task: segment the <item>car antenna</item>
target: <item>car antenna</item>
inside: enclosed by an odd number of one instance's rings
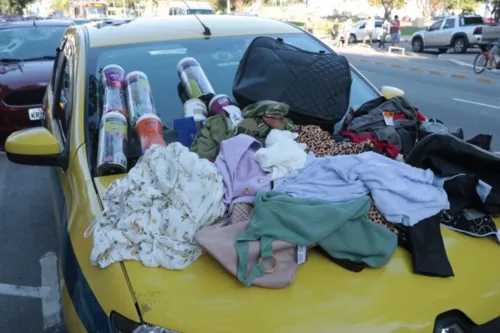
[[[200,23],[204,29],[203,35],[204,34],[206,36],[211,36],[211,32],[209,28],[202,22],[195,12],[194,13],[186,2],[187,1],[183,0],[182,1],[186,6],[188,9],[195,17]]]

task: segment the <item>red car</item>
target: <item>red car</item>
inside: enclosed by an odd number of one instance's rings
[[[34,21],[5,22],[0,24],[0,146],[10,133],[27,127],[38,126],[41,115],[41,107],[45,92],[51,73],[56,53],[56,48],[60,45],[61,39],[66,28],[74,23],[69,20],[38,20]]]

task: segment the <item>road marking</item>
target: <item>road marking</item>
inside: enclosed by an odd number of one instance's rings
[[[396,68],[405,68],[401,65],[397,64],[392,64],[391,67]]]
[[[496,84],[496,81],[484,78],[479,78],[475,81],[479,82],[492,84]]]
[[[480,106],[482,106],[496,109],[500,109],[500,107],[488,104],[481,103],[472,101],[465,100],[457,98],[451,98],[454,100],[460,102],[472,104]]]
[[[467,80],[468,78],[467,76],[459,74],[453,74],[451,77],[459,79]]]
[[[376,65],[387,66],[387,64],[382,62],[375,62]]]
[[[369,60],[363,59],[358,60],[361,62],[369,62]]]
[[[20,286],[16,285],[6,284],[0,283],[0,295],[17,296],[22,297],[37,298],[41,298],[41,288],[39,287]]]
[[[411,67],[410,66],[409,70],[419,72],[424,72],[424,70],[419,68]]]
[[[51,252],[47,252],[40,260],[41,272],[41,278],[42,286],[40,287],[23,286],[0,283],[0,295],[4,295],[31,298],[39,298],[42,302],[42,309],[44,324],[44,330],[53,327],[61,325],[61,314],[60,295],[57,265],[57,258],[55,254]]]
[[[444,72],[436,71],[432,70],[434,71],[429,71],[430,74],[435,75],[445,75],[445,74]]]
[[[61,325],[61,311],[60,298],[57,264],[57,258],[55,254],[51,252],[48,252],[40,259],[42,287],[44,291],[42,299],[42,310],[44,321],[44,329]]]

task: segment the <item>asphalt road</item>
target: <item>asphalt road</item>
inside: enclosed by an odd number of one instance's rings
[[[43,297],[39,295],[41,291],[49,293],[58,293],[55,263],[58,245],[57,236],[53,214],[49,178],[49,168],[37,168],[10,164],[3,153],[0,153],[0,314],[0,332],[33,333],[54,333],[64,331],[60,323],[59,304],[50,303]],[[467,139],[479,133],[498,133],[500,126],[500,76],[487,73],[480,76],[474,75],[470,69],[428,59],[388,57],[380,54],[370,55],[349,54],[348,58],[375,86],[390,85],[404,90],[408,99],[429,117],[438,118],[451,127],[463,127]],[[500,152],[500,135],[493,140],[493,149]]]
[[[442,121],[449,127],[463,127],[465,140],[482,133],[487,134],[499,133],[500,125],[500,95],[499,91],[500,75],[485,73],[478,75],[474,74],[472,69],[461,67],[441,61],[408,57],[403,58],[388,56],[381,54],[372,54],[364,55],[348,53],[344,53],[356,68],[377,87],[384,85],[394,86],[405,91],[405,96],[429,118],[436,118]],[[492,150],[500,152],[500,135],[493,135]]]
[[[62,331],[59,300],[56,259],[58,245],[56,229],[54,220],[49,179],[49,169],[15,165],[10,163],[4,154],[0,152],[0,332],[33,333],[54,333]],[[47,301],[47,295],[55,296],[56,301]]]

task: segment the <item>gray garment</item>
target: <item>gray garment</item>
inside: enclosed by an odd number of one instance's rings
[[[442,210],[450,208],[447,195],[443,188],[444,182],[443,178],[438,177],[431,171],[413,167],[407,164],[399,162],[373,152],[367,152],[356,155],[348,155],[321,157],[313,159],[309,157],[307,166],[297,174],[285,177],[275,181],[273,190],[291,195],[295,197],[312,198],[333,203],[340,203],[354,200],[371,193],[375,207],[391,223],[401,223],[406,226],[412,226],[422,220],[433,216]]]
[[[371,134],[380,142],[384,141],[401,148],[403,154],[408,153],[414,146],[415,142],[409,142],[408,140],[416,139],[416,135],[418,128],[417,114],[415,109],[402,97],[395,97],[368,111],[363,110],[364,114],[359,115],[359,110],[356,111],[355,116],[345,130],[358,134]],[[398,113],[402,113],[407,117],[403,119],[393,120],[394,126],[387,126],[382,112],[387,111]],[[410,133],[407,137],[402,138],[401,134],[405,135],[405,128],[414,129],[414,133]]]

